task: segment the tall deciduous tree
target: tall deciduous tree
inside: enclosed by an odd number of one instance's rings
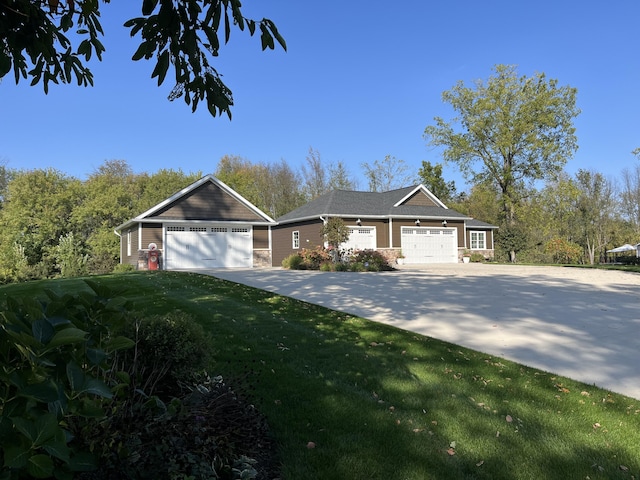
[[[168,72],[172,69],[175,84],[169,98],[173,100],[181,97],[195,111],[200,101],[204,100],[211,115],[226,113],[231,119],[232,92],[222,81],[220,73],[210,64],[212,60],[219,55],[220,45],[229,41],[232,25],[242,30],[247,29],[252,36],[259,29],[263,49],[274,49],[276,41],[286,51],[286,43],[271,20],[265,19],[258,21],[246,18],[241,14],[241,0],[185,0],[177,2],[172,0],[142,0],[141,5],[141,16],[128,20],[125,24],[132,36],[140,35],[142,40],[132,59],[154,59],[156,63],[152,75],[160,85],[164,82]],[[103,8],[99,0],[49,0],[45,1],[23,0],[0,1],[0,79],[13,70],[16,83],[30,76],[32,85],[41,82],[48,93],[49,82],[71,83],[75,79],[79,85],[93,85],[93,75],[86,64],[94,54],[100,60],[105,49],[100,39],[103,34],[100,18]]]
[[[408,186],[414,181],[413,177],[408,173],[408,167],[402,159],[397,159],[393,156],[387,154],[383,160],[376,160],[371,164],[365,162],[362,165],[366,179],[367,177],[369,191],[376,192],[383,192]]]
[[[355,190],[357,187],[357,183],[350,174],[342,161],[339,161],[329,167],[329,171],[328,190]]]
[[[640,164],[631,169],[626,168],[622,171],[621,190],[621,213],[622,217],[628,219],[635,229],[636,233],[640,233]]]
[[[423,185],[424,185],[437,197],[442,201],[446,203],[454,199],[456,192],[455,181],[446,181],[443,176],[443,168],[442,164],[432,164],[428,161],[422,161],[422,165],[418,172],[418,175]]]
[[[473,183],[489,181],[495,184],[500,192],[504,227],[509,230],[516,227],[516,206],[520,199],[520,192],[529,182],[554,177],[578,148],[573,120],[579,113],[576,103],[576,89],[566,86],[559,86],[557,80],[549,79],[543,74],[536,74],[532,77],[518,76],[514,66],[497,65],[493,74],[486,82],[479,80],[471,88],[460,82],[450,90],[443,93],[443,100],[452,106],[457,115],[450,122],[435,116],[435,125],[426,126],[425,137],[432,146],[444,147],[443,159],[457,164],[467,180]],[[511,251],[511,260],[515,262],[515,251]]]
[[[576,184],[580,191],[577,207],[577,213],[580,219],[579,225],[581,237],[581,242],[585,249],[589,263],[594,265],[597,255],[604,257],[604,248],[609,242],[613,234],[613,226],[616,210],[616,192],[614,184],[601,173],[582,169],[576,175]]]
[[[301,172],[304,182],[303,189],[308,200],[312,200],[328,191],[327,169],[323,163],[319,152],[311,147],[310,148],[304,163],[301,168]]]

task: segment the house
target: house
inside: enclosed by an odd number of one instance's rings
[[[489,259],[494,257],[494,232],[497,227],[469,217],[448,208],[422,184],[381,193],[336,190],[321,196],[301,207],[277,219],[277,223],[272,229],[273,265],[280,265],[283,259],[303,248],[312,248],[325,244],[320,232],[323,222],[330,217],[340,217],[351,230],[350,238],[342,247],[357,249],[372,249],[382,252],[390,262],[402,254],[407,264],[444,263],[457,263],[465,250],[480,253]]]
[[[120,262],[135,265],[138,269],[157,268],[152,260],[158,251],[160,267],[168,270],[231,267],[247,267],[268,266],[272,264],[271,228],[276,222],[232,189],[211,175],[207,175],[159,204],[116,228],[115,232],[120,238]]]
[[[330,217],[339,217],[350,227],[351,235],[344,248],[379,250],[392,262],[402,253],[407,264],[458,262],[464,250],[481,253],[486,257],[494,257],[493,232],[497,227],[476,220],[448,208],[422,184],[382,193],[337,190],[321,196],[275,221],[228,186],[211,175],[208,175],[143,213],[117,227],[114,232],[120,237],[120,263],[135,265],[139,269],[162,268],[167,270],[248,267],[280,266],[284,258],[302,249],[325,245],[320,232],[323,222]]]

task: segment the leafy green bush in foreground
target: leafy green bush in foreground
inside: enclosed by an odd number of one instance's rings
[[[57,478],[72,478],[74,473],[96,468],[96,456],[78,446],[76,440],[88,425],[105,416],[105,408],[116,391],[128,385],[126,375],[112,370],[110,360],[112,353],[133,346],[133,340],[113,335],[113,329],[122,325],[127,317],[124,301],[112,298],[95,283],[87,282],[94,292],[59,296],[48,290],[48,303],[31,298],[17,300],[10,297],[1,313],[0,332],[0,448],[4,461],[3,479],[32,478],[49,478],[55,473]]]

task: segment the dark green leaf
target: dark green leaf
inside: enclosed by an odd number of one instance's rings
[[[87,358],[92,366],[100,365],[107,357],[106,352],[101,349],[88,348],[86,352]]]
[[[58,400],[58,388],[52,380],[48,380],[47,382],[26,386],[18,392],[18,396],[29,398],[46,403],[54,402]]]
[[[147,50],[147,42],[142,42],[132,57],[132,60],[137,61],[145,57]]]
[[[35,423],[25,418],[21,417],[16,417],[12,419],[15,428],[28,439],[30,443],[34,443],[37,436],[37,429]]]
[[[47,351],[64,345],[69,345],[83,342],[89,334],[82,330],[78,329],[74,327],[70,327],[60,331],[55,334],[55,335],[47,345]]]
[[[30,456],[31,455],[30,450],[19,446],[15,447],[7,448],[4,452],[4,465],[6,468],[21,469],[25,467]]]
[[[83,388],[86,378],[85,374],[81,367],[74,362],[69,362],[66,367],[66,372],[68,381],[72,391],[78,391]]]
[[[27,464],[27,472],[34,478],[48,478],[53,475],[54,469],[53,460],[48,456],[43,454],[40,454],[29,457]]]
[[[50,440],[54,439],[60,428],[56,416],[50,413],[46,413],[38,417],[35,424],[37,435],[32,441],[33,441],[34,446],[39,446]]]
[[[132,347],[136,344],[133,340],[123,336],[119,336],[111,339],[107,344],[105,348],[108,353],[111,353],[120,350],[127,349]]]
[[[144,15],[148,16],[152,14],[156,7],[158,3],[158,0],[143,0],[142,11],[143,15]]]
[[[112,392],[106,384],[100,380],[96,379],[88,378],[85,382],[80,391],[83,393],[87,393],[100,396],[106,398],[112,398],[113,396]]]
[[[44,344],[49,342],[55,333],[53,326],[45,319],[37,319],[32,324],[32,332],[35,339]]]

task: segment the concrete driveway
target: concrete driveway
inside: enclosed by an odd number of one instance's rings
[[[605,388],[640,400],[640,275],[622,272],[558,267],[533,267],[472,264],[452,264],[404,268],[395,272],[369,273],[294,271],[280,269],[214,270],[206,272],[220,278],[274,292],[440,339]]]

